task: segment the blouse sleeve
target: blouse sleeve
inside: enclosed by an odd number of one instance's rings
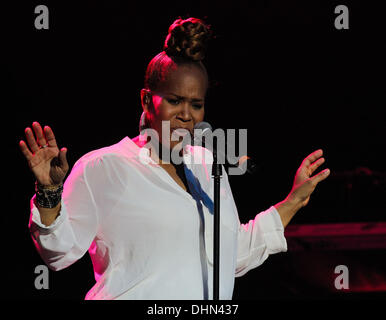
[[[29,227],[32,238],[37,250],[44,261],[52,270],[60,270],[67,267],[82,257],[90,246],[96,234],[98,220],[97,207],[86,178],[87,175],[85,161],[79,160],[74,166],[64,185],[61,203],[61,209],[59,215],[54,222],[49,226],[44,225],[41,221],[39,212],[35,202],[35,195],[31,200],[31,211]]]
[[[272,206],[267,210],[256,215],[255,219],[250,221],[246,224],[240,224],[238,230],[238,244],[237,263],[235,275],[237,277],[242,276],[250,270],[259,266],[267,259],[270,254],[287,251],[287,244],[284,235],[284,229],[279,214],[274,206]]]

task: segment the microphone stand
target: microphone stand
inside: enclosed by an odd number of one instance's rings
[[[213,300],[219,300],[220,258],[220,183],[223,172],[222,165],[218,163],[217,144],[217,137],[213,135],[213,148],[212,146],[213,153],[212,176],[214,180],[214,200],[213,217],[214,221],[213,250]],[[246,170],[249,173],[253,174],[257,171],[258,167],[250,157],[243,156],[234,167],[241,167],[243,174]],[[195,136],[195,140],[201,143],[205,142],[205,134],[212,131],[212,127],[208,123],[202,122],[195,126],[195,129],[200,129],[202,134],[201,138]],[[220,156],[222,154],[220,149]]]
[[[212,176],[214,180],[214,230],[213,253],[213,300],[219,300],[219,285],[220,247],[220,180],[222,176],[222,166],[218,163],[217,158],[217,140],[214,144],[213,152],[213,156],[214,160],[212,166]]]

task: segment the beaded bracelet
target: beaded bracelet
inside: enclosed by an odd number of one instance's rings
[[[37,203],[39,207],[46,208],[54,208],[60,203],[63,190],[63,183],[62,183],[57,186],[53,188],[48,187],[48,188],[40,184],[36,181],[35,183],[36,203]]]

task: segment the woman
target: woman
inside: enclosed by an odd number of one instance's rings
[[[209,33],[208,27],[199,19],[176,20],[170,27],[163,51],[152,59],[146,71],[145,88],[140,91],[143,113],[141,128],[151,128],[159,137],[148,144],[144,133],[133,139],[126,137],[117,144],[90,152],[77,161],[63,187],[63,182],[69,167],[66,158],[67,148],[58,149],[53,132],[48,125],[42,129],[39,123],[33,123],[33,131],[28,127],[25,132],[27,143],[21,141],[20,146],[36,179],[36,193],[31,201],[31,217],[29,226],[35,245],[41,256],[51,269],[60,270],[72,264],[89,251],[93,264],[96,282],[85,299],[212,299],[213,243],[213,183],[210,176],[211,152],[202,147],[186,145],[181,151],[184,163],[178,165],[163,159],[164,151],[170,152],[178,144],[169,136],[182,128],[192,132],[195,125],[203,120],[208,79],[206,70],[202,62]],[[232,299],[235,276],[240,276],[264,262],[270,254],[287,250],[283,229],[299,209],[307,204],[315,186],[329,175],[328,169],[312,177],[313,172],[323,163],[322,150],[317,150],[306,158],[297,171],[291,192],[283,201],[258,214],[246,224],[241,225],[226,174],[221,183],[220,299]],[[162,131],[162,121],[169,121],[170,132]],[[195,161],[185,161],[190,157]]]

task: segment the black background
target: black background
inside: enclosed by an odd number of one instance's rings
[[[211,83],[206,104],[206,121],[218,128],[248,128],[248,152],[261,166],[256,176],[232,176],[230,180],[241,221],[246,222],[259,212],[284,199],[291,188],[294,175],[304,157],[321,147],[332,175],[317,187],[308,206],[298,212],[291,224],[367,221],[385,221],[385,170],[386,156],[385,125],[385,19],[375,1],[241,1],[159,2],[154,4],[143,1],[55,1],[19,1],[3,4],[2,35],[2,86],[3,174],[2,213],[0,217],[3,241],[2,268],[4,291],[8,298],[43,299],[82,299],[94,282],[91,262],[87,255],[69,268],[57,273],[50,272],[50,290],[36,290],[34,286],[34,267],[43,263],[34,248],[28,232],[29,206],[34,180],[18,147],[18,142],[24,138],[24,129],[35,121],[52,127],[60,147],[68,147],[68,158],[71,165],[88,151],[116,143],[126,136],[136,137],[141,108],[139,92],[143,85],[144,71],[151,58],[160,52],[169,26],[179,16],[186,18],[192,16],[204,19],[211,25],[216,37],[211,43],[206,61]],[[260,287],[258,282],[259,268],[236,280],[234,298],[262,298],[268,286],[271,293],[281,291],[281,296],[292,295],[274,276]],[[43,3],[49,7],[49,30],[37,30],[34,26],[34,7]],[[349,30],[336,30],[334,7],[344,3],[349,9]],[[262,268],[280,272],[280,264],[286,263],[286,254],[270,258]],[[385,260],[384,250],[379,258]]]

